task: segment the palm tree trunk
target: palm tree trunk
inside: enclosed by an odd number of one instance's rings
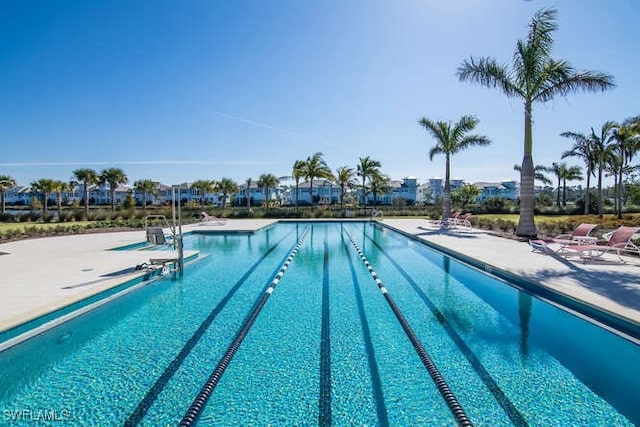
[[[560,207],[561,205],[561,200],[560,196],[561,192],[561,179],[562,178],[558,177],[557,192],[557,196],[556,203],[557,207]]]
[[[598,181],[597,185],[598,189],[598,215],[599,219],[603,219],[603,203],[602,182],[603,168],[602,163],[599,164],[598,173]]]
[[[58,191],[56,200],[58,212],[58,219],[59,223],[61,221],[62,211],[62,193]]]
[[[0,192],[1,204],[1,213],[5,214],[5,191],[4,189]]]
[[[450,156],[447,152],[446,156],[445,177],[444,189],[443,202],[443,220],[448,218],[450,215],[451,207],[450,184]]]
[[[532,155],[532,129],[531,114],[532,110],[530,101],[525,102],[524,139],[524,155],[521,169],[520,192],[520,216],[516,234],[521,237],[536,237],[537,231],[534,220],[534,169]]]
[[[562,205],[565,206],[566,206],[566,179],[563,179],[563,196]]]
[[[313,189],[313,176],[311,176],[310,179],[310,193],[311,203],[311,207],[312,213],[314,210],[314,206]]]
[[[618,182],[617,194],[618,206],[618,214],[617,218],[622,220],[622,196],[623,176],[623,172],[622,165],[621,165],[619,177]]]
[[[88,221],[89,203],[89,198],[88,183],[86,180],[84,183],[84,198],[85,198],[84,202],[85,207],[84,212],[84,219]]]
[[[589,207],[590,201],[590,183],[591,169],[587,167],[587,171],[586,192],[584,198],[584,204],[585,202],[584,210],[584,214],[587,215],[589,214],[590,206]]]
[[[111,199],[111,204],[112,212],[115,212],[115,189],[111,189],[110,187]]]
[[[47,211],[47,193],[45,192],[43,192],[43,222],[44,222]]]

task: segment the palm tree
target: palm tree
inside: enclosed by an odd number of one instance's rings
[[[333,175],[330,169],[323,158],[323,154],[321,152],[317,152],[307,158],[302,169],[304,178],[309,180],[310,184],[310,191],[312,210],[314,205],[313,192],[313,182],[314,178],[319,178],[332,179]]]
[[[535,165],[534,170],[534,179],[541,182],[547,186],[552,184],[552,181],[547,178],[544,174],[546,172],[550,172],[549,168],[543,165]],[[522,169],[521,165],[516,164],[513,168],[516,171],[521,172]]]
[[[584,198],[584,214],[589,215],[590,195],[590,177],[594,174],[595,164],[595,160],[593,145],[593,140],[581,133],[575,132],[564,132],[559,135],[561,136],[573,139],[574,143],[571,149],[563,152],[561,158],[563,159],[569,157],[579,157],[584,161],[586,169],[586,186]]]
[[[259,178],[257,183],[258,187],[263,189],[265,196],[265,205],[268,211],[269,203],[269,189],[274,188],[278,185],[279,179],[275,175],[271,174],[262,174]]]
[[[369,155],[363,158],[359,158],[359,163],[357,166],[357,175],[362,178],[362,207],[366,206],[366,179],[371,177],[375,174],[379,173],[379,169],[381,166],[381,162],[371,159]]]
[[[226,208],[227,202],[227,195],[232,194],[237,192],[239,188],[237,184],[232,180],[228,178],[222,178],[218,185],[218,189],[222,192],[223,196],[223,208]]]
[[[217,186],[215,180],[206,180],[200,179],[202,180],[197,180],[191,183],[191,187],[197,190],[200,195],[200,200],[201,208],[204,210],[206,197],[206,193],[216,191]]]
[[[295,181],[295,186],[296,188],[295,192],[296,206],[296,210],[297,210],[299,199],[299,180],[305,176],[306,162],[303,160],[296,160],[293,166],[292,175]]]
[[[474,129],[480,121],[474,116],[463,116],[459,121],[452,126],[451,122],[438,121],[434,122],[424,117],[419,122],[432,136],[436,141],[436,145],[432,147],[429,153],[429,157],[431,162],[436,154],[444,154],[446,159],[445,170],[445,176],[443,202],[443,219],[450,217],[451,207],[450,184],[450,166],[451,156],[470,147],[475,145],[484,146],[489,145],[491,142],[487,137],[474,134],[467,134]]]
[[[84,219],[87,220],[88,219],[89,205],[89,186],[95,184],[98,180],[98,175],[96,171],[92,169],[84,168],[80,168],[82,169],[77,169],[72,172],[75,178],[79,181],[83,182],[84,188],[84,207],[85,205],[84,214]]]
[[[111,205],[112,211],[115,212],[115,193],[118,185],[123,185],[128,183],[128,178],[122,169],[118,168],[111,168],[100,171],[99,180],[101,184],[109,183]]]
[[[41,179],[31,183],[32,190],[36,192],[41,194],[42,198],[43,210],[43,220],[46,215],[47,211],[48,197],[49,194],[55,191],[55,181],[51,179]]]
[[[16,180],[12,177],[8,175],[0,175],[0,186],[1,208],[1,213],[5,214],[5,204],[6,190],[10,189],[17,185]]]
[[[147,201],[146,197],[149,192],[153,194],[157,189],[157,183],[149,179],[139,180],[134,182],[134,189],[142,194],[142,201],[143,211],[146,215],[147,207]]]
[[[248,212],[251,212],[251,197],[250,190],[252,182],[252,180],[251,178],[247,178],[245,182],[246,187],[246,191],[247,205]]]
[[[370,190],[373,196],[373,202],[374,208],[378,203],[377,196],[380,194],[387,194],[390,190],[390,178],[380,173],[374,173],[370,178]]]
[[[582,172],[580,166],[573,166],[569,167],[566,163],[555,163],[555,161],[549,169],[549,171],[554,173],[557,178],[558,185],[557,188],[557,199],[556,204],[559,208],[561,206],[560,195],[562,189],[562,206],[566,206],[566,181],[582,179]]]
[[[340,209],[343,210],[344,206],[344,197],[345,189],[352,188],[355,184],[355,173],[353,169],[349,167],[345,166],[341,166],[336,169],[336,180],[340,187]]]
[[[603,197],[602,182],[603,174],[607,164],[610,164],[610,160],[613,155],[610,142],[613,140],[613,131],[617,123],[609,121],[602,125],[599,136],[596,134],[593,128],[591,128],[591,134],[589,138],[591,142],[594,162],[594,166],[597,170],[598,215],[601,220],[603,217]]]
[[[67,192],[71,190],[71,185],[65,181],[56,180],[54,183],[53,190],[56,194],[56,201],[58,212],[58,218],[60,222],[62,212],[62,193]]]
[[[532,153],[533,146],[532,129],[532,107],[535,102],[544,103],[551,100],[557,95],[563,96],[581,90],[594,91],[614,88],[613,77],[603,73],[588,71],[577,71],[564,60],[556,60],[551,57],[551,50],[553,43],[553,34],[557,29],[555,10],[545,9],[537,11],[529,24],[527,40],[519,40],[513,58],[513,65],[511,69],[504,65],[500,66],[494,58],[471,58],[463,62],[456,73],[461,81],[468,81],[492,88],[498,88],[508,97],[520,98],[524,103],[524,151],[521,176],[520,215],[519,222],[516,232],[517,236],[528,237],[536,236],[537,232],[534,220],[534,173]]]

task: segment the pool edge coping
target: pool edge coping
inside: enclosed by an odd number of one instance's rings
[[[545,302],[597,325],[640,346],[640,323],[619,314],[552,288],[541,283],[525,279],[509,271],[438,244],[419,237],[381,221],[375,221],[378,225],[399,233],[404,236],[429,247],[466,264],[471,267],[497,278],[516,289],[526,292]]]

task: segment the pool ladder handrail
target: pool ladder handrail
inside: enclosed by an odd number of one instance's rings
[[[437,367],[413,330],[397,305],[360,248],[347,229],[344,231],[367,268],[371,276],[379,288],[412,344],[422,362],[455,419],[458,425],[466,427],[474,426]]]

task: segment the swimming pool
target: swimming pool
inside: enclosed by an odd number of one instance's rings
[[[166,277],[0,354],[0,406],[4,420],[22,420],[23,425],[49,416],[72,425],[178,425],[256,307],[263,306],[197,418],[201,424],[230,425],[353,424],[362,425],[455,424],[454,417],[388,300],[392,300],[419,344],[423,347],[470,421],[476,425],[629,425],[640,422],[640,411],[635,404],[640,388],[640,349],[635,344],[520,291],[499,280],[376,224],[351,223],[281,223],[251,235],[188,235],[184,245],[209,257],[187,268],[183,279]]]

